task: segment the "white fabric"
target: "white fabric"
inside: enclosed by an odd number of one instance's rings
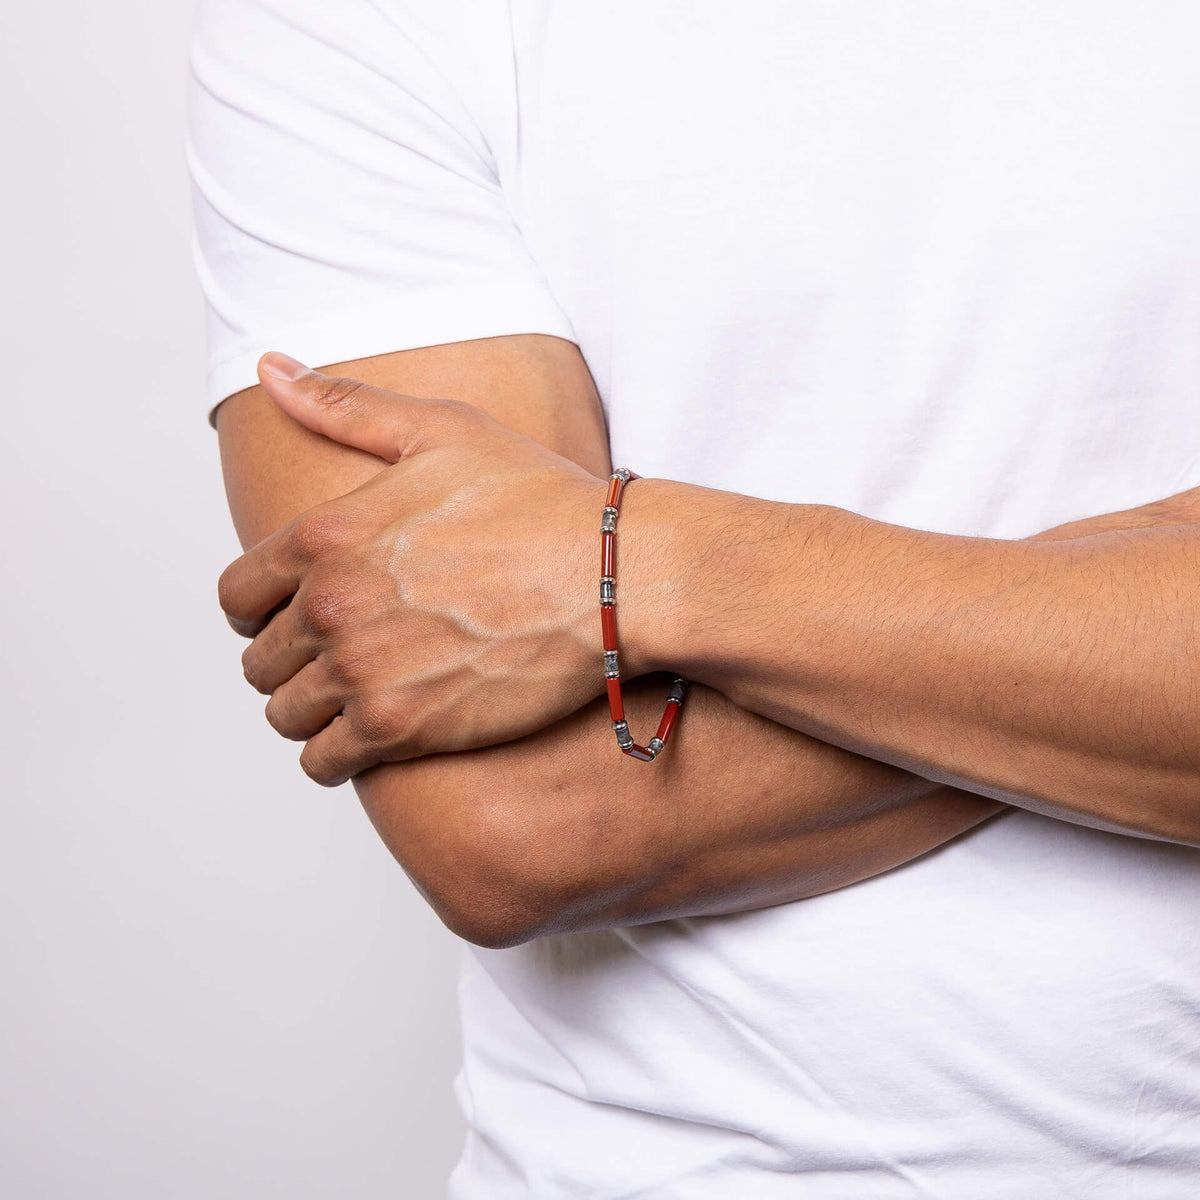
[[[272,346],[316,363],[511,331],[545,332],[577,340],[598,383],[610,424],[614,460],[638,471],[781,500],[827,502],[902,524],[1009,538],[1200,484],[1200,19],[1191,0],[747,0],[606,0],[605,4],[540,0],[208,0],[198,29],[191,151],[197,197],[199,266],[211,307],[211,403],[254,382],[254,358]],[[807,1200],[1181,1200],[1200,1177],[1200,853],[1015,812],[901,869],[825,897],[757,913],[543,939],[511,951],[468,951],[461,989],[466,1059],[458,1088],[472,1131],[450,1189],[455,1200],[803,1197]]]

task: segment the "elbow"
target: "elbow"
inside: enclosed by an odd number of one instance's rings
[[[536,815],[536,803],[475,795],[464,799],[452,829],[444,831],[433,854],[419,864],[404,864],[417,886],[447,928],[467,942],[488,949],[509,949],[546,933],[567,931],[568,896],[578,896],[583,886],[574,864],[561,854],[564,839],[551,837]]]
[[[547,922],[526,880],[514,881],[497,877],[473,879],[460,876],[425,894],[443,924],[458,937],[478,947],[489,949],[508,949],[528,942],[546,930]]]
[[[443,924],[463,940],[488,949],[510,948],[546,934],[592,929],[603,925],[612,902],[636,890],[640,874],[631,867],[626,824],[606,805],[599,806],[587,784],[503,769],[491,759],[464,754],[415,759],[400,771],[384,770],[355,782],[365,808],[380,837]]]
[[[447,911],[441,911],[439,915],[448,929],[461,939],[478,947],[495,950],[512,948],[531,940],[537,935],[537,928],[520,915],[498,910],[488,911],[475,908],[463,908],[454,907]]]

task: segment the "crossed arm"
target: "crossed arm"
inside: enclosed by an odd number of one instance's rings
[[[904,762],[907,731],[875,742],[823,696],[837,681],[820,678],[798,705],[767,664],[780,653],[735,640],[732,658],[679,665],[695,679],[710,669],[717,687],[694,686],[670,753],[649,768],[617,754],[600,700],[569,706],[565,717],[502,744],[431,754],[377,766],[355,778],[363,804],[388,846],[452,929],[479,943],[503,946],[543,932],[761,907],[830,890],[892,868],[1003,811],[1010,793],[984,779],[990,799],[945,784],[975,779],[914,755]],[[344,373],[404,392],[463,399],[602,477],[609,469],[603,420],[586,370],[575,348],[551,338],[513,338],[391,355],[346,366]],[[227,401],[218,419],[231,504],[244,543],[250,546],[303,511],[379,475],[384,461],[308,433],[256,389]],[[268,659],[248,653],[248,676],[273,697],[267,713],[281,733],[303,740],[315,731],[279,698],[287,690],[263,676]],[[662,681],[652,677],[626,688],[631,725],[652,724],[661,701]],[[1134,515],[1121,514],[1059,533],[1084,537],[1099,528],[1179,520],[1182,508],[1168,506]],[[1089,821],[1189,841],[1187,821],[1175,828],[1087,813]],[[800,526],[796,550],[826,532],[827,512],[812,510],[813,527]],[[820,552],[836,563],[843,544],[831,536]],[[769,533],[795,537],[796,512]],[[861,747],[894,758],[890,766],[855,753]],[[723,675],[739,653],[755,667]],[[944,779],[940,784],[902,769],[911,764]],[[903,559],[889,565],[899,579],[912,564]],[[748,514],[756,518],[793,506],[767,506]],[[842,748],[790,727],[806,725]],[[714,492],[714,516],[732,498]],[[627,566],[637,596],[637,555]],[[772,620],[764,619],[751,630],[760,637]],[[747,710],[781,715],[784,725]],[[1164,806],[1177,823],[1179,804]],[[682,641],[670,652],[688,655]]]
[[[499,745],[382,764],[353,779],[361,802],[385,844],[446,923],[467,940],[499,947],[547,932],[757,908],[819,894],[883,872],[932,849],[1003,810],[1005,805],[928,781],[835,747],[741,709],[716,690],[694,684],[669,753],[649,768],[618,753],[602,697],[541,731]],[[610,470],[607,432],[591,379],[575,347],[557,339],[531,336],[462,343],[394,354],[340,366],[343,374],[402,391],[463,399],[604,477]],[[304,512],[367,481],[385,465],[380,459],[309,432],[256,387],[226,400],[217,414],[230,508],[243,546],[254,545]],[[652,675],[625,684],[625,705],[634,730],[654,723],[660,712],[665,680]]]

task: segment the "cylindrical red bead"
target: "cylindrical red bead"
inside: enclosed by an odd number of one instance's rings
[[[601,614],[603,641],[603,649],[608,650],[616,650],[617,648],[614,606],[601,605]]]
[[[605,507],[616,507],[623,481],[618,477],[610,479],[609,487],[605,503]]]
[[[676,716],[681,705],[674,702],[668,702],[658,728],[656,735],[665,745]]]
[[[611,717],[613,721],[621,721],[625,719],[620,679],[616,678],[606,678],[606,685]]]
[[[610,577],[614,576],[615,548],[615,534],[607,533],[602,535],[602,565],[601,572],[602,576]]]
[[[630,756],[641,761],[649,762],[654,760],[654,755],[650,752],[648,748],[635,744],[625,751]]]

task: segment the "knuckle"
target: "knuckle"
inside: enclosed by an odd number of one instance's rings
[[[353,605],[350,590],[343,581],[327,580],[315,583],[298,599],[298,614],[305,630],[319,637],[329,636],[343,626],[352,613]]]
[[[444,420],[468,420],[478,415],[480,411],[477,406],[465,401],[455,398],[445,398],[434,401],[435,407],[433,411]]]
[[[315,559],[338,549],[346,543],[349,533],[349,522],[346,516],[335,509],[315,509],[295,521],[292,533],[293,548],[304,559]]]
[[[328,376],[322,378],[316,390],[316,400],[327,407],[350,407],[356,404],[366,385],[361,381],[339,376]]]
[[[466,425],[479,421],[483,414],[478,407],[468,402],[457,399],[442,399],[430,402],[425,424],[430,428],[445,432],[460,430]]]
[[[369,696],[360,699],[353,712],[352,725],[357,740],[367,747],[378,748],[392,745],[399,741],[403,732],[401,715],[394,703],[385,697]]]

